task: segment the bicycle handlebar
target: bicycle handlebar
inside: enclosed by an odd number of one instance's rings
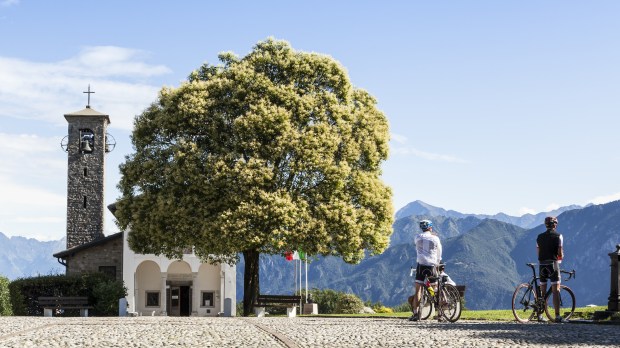
[[[571,279],[571,278],[575,278],[576,280],[576,272],[573,268],[573,270],[569,272],[569,271],[560,270],[561,273],[567,274],[569,275],[568,278],[564,279],[564,281],[567,281]]]

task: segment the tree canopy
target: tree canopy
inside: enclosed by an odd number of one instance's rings
[[[219,65],[205,64],[191,74],[179,88],[162,88],[157,100],[135,119],[132,141],[135,150],[121,166],[122,178],[119,185],[122,195],[117,204],[117,220],[120,228],[129,230],[129,244],[136,252],[162,255],[180,259],[184,247],[193,246],[197,256],[209,262],[235,262],[239,252],[281,254],[290,250],[303,249],[308,255],[336,255],[351,263],[360,262],[366,250],[372,254],[381,253],[387,246],[392,230],[393,212],[390,188],[381,181],[381,165],[388,155],[389,130],[386,116],[376,108],[376,101],[368,92],[352,86],[345,69],[330,56],[297,51],[284,41],[268,39],[257,44],[250,53],[241,58],[231,53],[221,53]]]

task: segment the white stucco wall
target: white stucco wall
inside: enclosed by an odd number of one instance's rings
[[[158,316],[166,311],[166,282],[175,281],[192,282],[192,315],[203,316],[216,316],[224,311],[224,301],[226,297],[232,301],[231,315],[235,316],[236,292],[236,267],[225,264],[219,265],[211,265],[202,263],[194,254],[185,254],[182,260],[171,260],[161,256],[137,254],[130,249],[127,240],[127,231],[123,236],[123,279],[128,291],[127,299],[129,312],[135,312],[150,316],[154,310]],[[146,307],[146,290],[160,290],[160,308]],[[215,295],[213,307],[200,306],[202,291],[213,291]]]

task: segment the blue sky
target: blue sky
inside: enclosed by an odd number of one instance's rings
[[[84,92],[89,84],[95,92],[90,103],[95,110],[111,115],[110,131],[119,145],[106,159],[106,203],[117,199],[118,166],[131,151],[130,137],[133,118],[154,101],[161,86],[177,86],[203,62],[217,63],[217,54],[226,50],[245,56],[257,42],[270,37],[289,41],[295,49],[329,54],[345,66],[354,85],[367,90],[377,98],[379,107],[389,119],[392,137],[390,159],[385,163],[383,178],[393,189],[395,210],[414,200],[466,213],[506,213],[514,215],[548,210],[570,204],[602,203],[620,199],[620,136],[620,44],[620,1],[272,1],[218,2],[196,1],[58,1],[0,0],[0,233],[55,240],[65,235],[66,211],[66,155],[59,146],[68,129],[63,114],[80,110],[87,104]],[[106,218],[106,234],[118,231],[109,212]]]

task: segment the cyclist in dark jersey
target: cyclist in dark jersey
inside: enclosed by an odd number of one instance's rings
[[[563,239],[561,234],[556,231],[558,220],[554,217],[550,216],[545,218],[546,231],[538,235],[537,240],[537,251],[539,263],[540,284],[543,295],[546,291],[546,286],[547,280],[550,280],[551,287],[553,295],[553,303],[556,316],[555,322],[564,322],[565,320],[560,315],[559,309],[560,305],[559,301],[560,279],[559,265],[563,258]],[[544,321],[546,320],[540,316],[539,320]]]

